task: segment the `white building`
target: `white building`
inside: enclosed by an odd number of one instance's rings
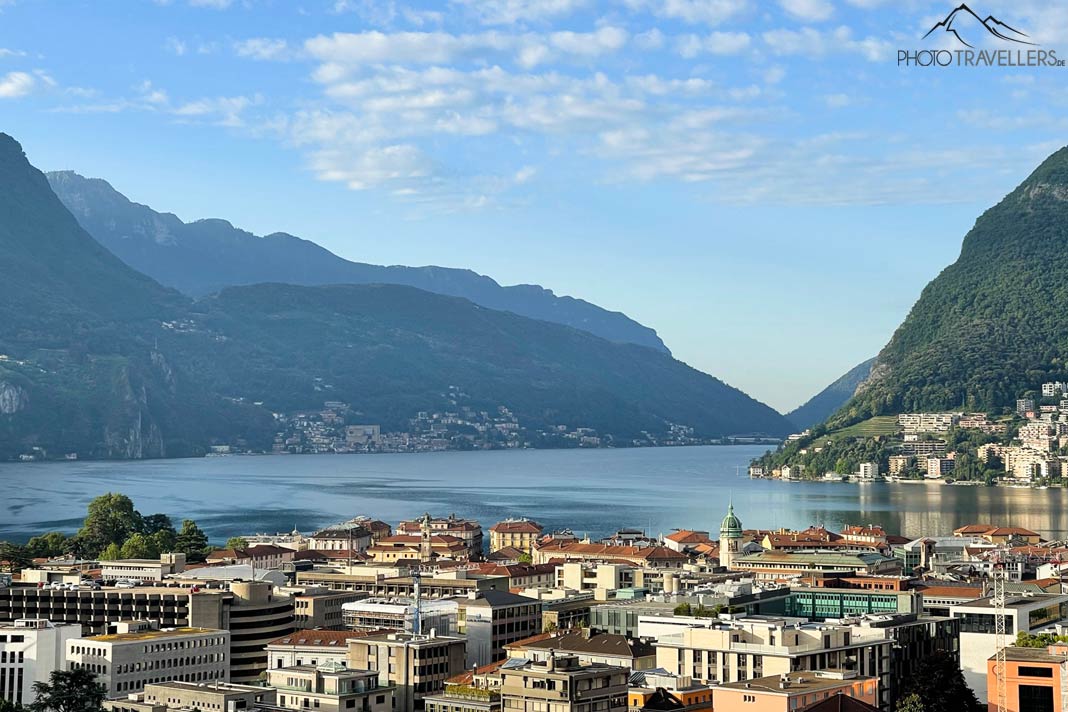
[[[875,462],[867,462],[859,464],[858,475],[861,479],[873,480],[878,478],[880,474],[879,464]]]
[[[144,690],[145,685],[176,680],[190,683],[230,682],[230,631],[200,628],[157,629],[144,621],[117,623],[118,633],[66,641],[66,660],[69,669],[84,668],[96,673],[98,683],[105,686],[109,698],[124,696]]]
[[[369,598],[343,604],[342,609],[342,617],[345,627],[350,630],[393,630],[407,632],[415,632],[413,628],[416,615],[415,599],[405,598]],[[433,629],[440,635],[452,635],[457,631],[459,612],[459,605],[457,600],[444,599],[440,600],[423,600],[419,607],[419,615],[421,622],[421,631],[425,632]]]
[[[169,576],[184,572],[186,564],[186,555],[182,553],[164,553],[158,560],[152,559],[124,559],[101,562],[101,578],[106,581],[122,580],[147,581],[162,581]]]
[[[64,659],[67,641],[81,637],[81,626],[77,624],[54,624],[47,620],[37,619],[20,619],[9,625],[0,626],[0,700],[28,706],[35,700],[33,685],[37,682],[47,682],[51,672],[64,669]]]

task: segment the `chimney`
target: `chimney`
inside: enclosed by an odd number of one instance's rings
[[[546,672],[555,672],[555,650],[550,648],[546,664]]]

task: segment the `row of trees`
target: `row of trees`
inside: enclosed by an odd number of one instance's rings
[[[103,709],[103,703],[106,697],[106,690],[104,686],[96,682],[96,674],[84,669],[77,669],[68,671],[53,671],[48,682],[38,682],[34,684],[35,701],[27,707],[0,698],[0,712],[98,712]]]
[[[88,506],[87,515],[82,526],[75,535],[69,537],[60,532],[52,532],[31,538],[24,546],[0,541],[0,561],[7,561],[10,569],[17,570],[30,566],[34,558],[44,558],[70,555],[86,559],[115,560],[123,558],[158,558],[163,552],[183,552],[191,562],[202,561],[210,549],[207,534],[192,520],[184,519],[179,530],[175,528],[169,516],[165,514],[142,515],[136,510],[132,501],[127,495],[109,492],[92,500]]]

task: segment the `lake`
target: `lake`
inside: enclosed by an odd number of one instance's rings
[[[875,523],[906,536],[949,533],[962,524],[978,522],[1024,526],[1052,538],[1068,538],[1068,490],[1041,490],[884,483],[863,484],[750,480],[745,473],[749,461],[767,446],[735,446],[598,450],[539,450],[406,454],[231,457],[125,462],[0,463],[0,539],[22,540],[47,530],[75,531],[91,498],[110,491],[128,494],[142,513],[165,512],[177,520],[193,518],[217,541],[239,533],[308,530],[363,514],[394,523],[427,511],[439,515],[453,513],[478,519],[487,527],[506,517],[529,516],[549,528],[570,528],[597,538],[621,527],[638,527],[655,534],[681,527],[716,531],[731,497],[746,528],[801,528],[819,523],[835,530],[845,523]]]

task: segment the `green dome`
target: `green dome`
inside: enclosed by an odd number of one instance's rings
[[[725,537],[730,538],[740,538],[742,535],[742,524],[739,518],[734,514],[733,503],[730,503],[727,514],[722,521],[720,529],[721,538]]]

